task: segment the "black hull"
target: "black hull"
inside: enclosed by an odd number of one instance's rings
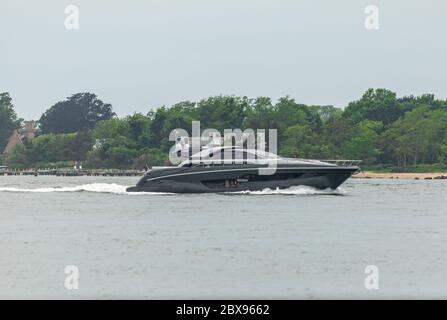
[[[129,192],[153,192],[176,193],[215,193],[249,191],[258,191],[268,188],[273,190],[278,188],[283,189],[289,188],[293,186],[308,186],[320,189],[335,189],[351,176],[354,172],[358,170],[358,167],[336,167],[306,168],[278,167],[275,175],[258,175],[258,168],[254,167],[241,169],[237,167],[220,169],[213,168],[202,169],[189,168],[169,169],[151,173],[142,178],[136,187],[131,187],[126,190]],[[241,179],[245,177],[249,177],[249,179]],[[233,181],[231,184],[227,181]]]

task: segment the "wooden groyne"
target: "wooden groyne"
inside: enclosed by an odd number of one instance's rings
[[[95,176],[112,177],[116,176],[121,177],[142,176],[145,171],[135,170],[106,169],[85,170],[73,169],[27,169],[23,170],[17,169],[9,169],[0,171],[0,176],[62,176],[66,177],[89,176]]]

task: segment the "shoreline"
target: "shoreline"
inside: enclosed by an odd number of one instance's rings
[[[361,178],[366,179],[370,178],[385,179],[409,179],[418,180],[447,179],[447,172],[419,173],[404,173],[382,172],[366,171],[362,171],[356,173],[352,175],[352,178]]]
[[[0,176],[57,176],[101,176],[105,177],[124,176],[143,176],[143,171],[136,170],[108,169],[76,170],[70,169],[72,170],[43,170],[29,169],[27,170],[11,170],[0,172]],[[364,171],[360,171],[353,174],[351,177],[358,179],[368,179],[372,178],[377,179],[409,179],[418,180],[447,179],[447,172],[430,172],[426,173],[398,172],[386,172]]]
[[[136,170],[114,169],[89,169],[85,170],[79,169],[27,169],[23,170],[8,170],[0,171],[0,176],[65,176],[69,177],[74,176],[108,176],[112,177],[117,176],[141,176],[145,173],[141,170]]]

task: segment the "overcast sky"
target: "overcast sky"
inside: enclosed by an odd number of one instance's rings
[[[447,2],[443,0],[294,0],[133,0],[113,2],[109,0],[27,0],[0,0],[0,90],[9,92],[19,115],[27,119],[37,119],[46,108],[74,93],[87,91],[96,93],[102,100],[111,104],[120,116],[138,111],[145,112],[162,105],[169,105],[182,100],[196,100],[218,94],[279,97],[287,94],[305,104],[330,104],[342,106],[359,97],[368,87],[385,87],[395,91],[400,95],[433,93],[440,98],[447,98],[447,18]],[[79,30],[66,30],[64,8],[72,3],[80,9]],[[372,4],[379,7],[379,30],[367,30],[364,25],[366,6]]]

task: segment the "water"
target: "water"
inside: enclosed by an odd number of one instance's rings
[[[282,191],[270,190],[232,194],[181,195],[169,194],[127,194],[125,188],[136,183],[137,178],[61,177],[1,177],[0,184],[0,298],[175,298],[447,298],[447,211],[446,207],[447,181],[351,179],[337,191],[318,191],[304,186]],[[79,290],[67,290],[64,285],[66,275],[63,268],[68,265],[77,265],[80,275]],[[379,290],[367,290],[364,285],[366,265],[376,265],[379,270]]]

